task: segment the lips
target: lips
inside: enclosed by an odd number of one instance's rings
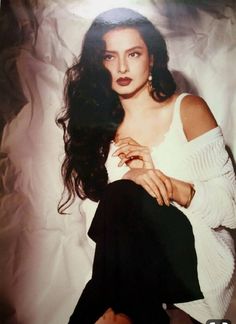
[[[130,84],[132,80],[133,79],[131,79],[127,77],[123,78],[116,79],[118,80],[116,82],[121,86],[126,86]]]

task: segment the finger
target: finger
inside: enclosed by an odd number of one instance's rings
[[[159,176],[165,185],[168,193],[169,198],[172,198],[173,194],[173,186],[171,181],[170,178],[163,174],[160,170],[156,170],[157,175]]]
[[[149,167],[150,169],[154,168],[154,166],[150,153],[144,148],[137,149],[133,148],[132,147],[128,153],[126,153],[126,157],[129,158],[136,157],[143,161],[144,163],[144,167],[148,169]]]
[[[136,146],[132,145],[132,146],[129,153],[126,154],[127,157],[134,156],[139,156],[139,159],[143,161],[143,167],[146,169],[153,169],[154,167],[153,161],[151,155],[149,148],[145,146]]]
[[[121,146],[117,149],[117,150],[113,152],[112,156],[116,156],[121,154],[122,153],[126,155],[127,154],[131,151],[135,149],[134,148],[132,144],[125,144]]]
[[[126,158],[125,154],[121,153],[119,156],[120,160],[118,164],[118,167],[122,166],[124,163],[126,159]]]
[[[130,137],[124,137],[126,138],[121,138],[114,144],[118,146],[124,144],[134,144],[139,145],[139,143],[132,138]]]
[[[169,206],[170,204],[169,195],[166,188],[164,183],[163,182],[160,178],[157,178],[156,181],[156,185],[157,185],[161,196],[163,201],[164,201],[165,205]]]
[[[125,157],[121,159],[118,164],[118,167],[120,167],[126,162],[126,158]]]
[[[122,144],[113,154],[111,154],[115,156],[120,154],[121,152],[126,154],[128,156],[136,155],[136,156],[140,155],[141,156],[145,156],[149,157],[150,155],[149,149],[146,147],[141,146],[133,144]]]
[[[128,164],[127,163],[132,161],[133,160],[137,158],[135,157],[128,157],[130,158],[123,157],[118,164],[118,167],[121,167],[124,163]]]
[[[148,173],[152,182],[154,183],[152,184],[158,188],[158,195],[157,197],[162,200],[165,204],[165,205],[169,206],[170,205],[169,196],[167,189],[164,182],[163,183],[163,179],[162,179],[157,175],[155,171],[151,170]]]
[[[158,204],[162,206],[164,202],[159,190],[158,186],[156,184],[154,180],[153,182],[153,179],[148,176],[144,178],[145,184],[149,187],[149,191],[150,189],[155,195],[156,201],[157,199]]]
[[[126,155],[128,157],[136,156],[145,157],[147,154],[147,152],[143,151],[145,150],[134,148],[136,147],[131,147],[129,151]]]
[[[125,154],[121,153],[120,155],[119,153],[119,157],[120,159],[125,158]]]
[[[126,155],[128,151],[128,147],[127,147],[128,145],[126,144],[124,145],[123,145],[113,152],[112,156],[120,156],[118,155],[122,154]]]
[[[166,187],[168,194],[169,199],[172,199],[173,195],[173,188],[172,183],[169,178],[165,178],[164,181],[164,183]]]
[[[139,183],[146,191],[146,192],[152,196],[154,198],[156,198],[156,196],[152,189],[151,189],[149,185],[147,185],[144,181],[143,183]]]

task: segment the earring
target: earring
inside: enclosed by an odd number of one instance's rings
[[[148,77],[148,85],[149,91],[150,93],[153,89],[152,84],[152,74],[151,71]]]
[[[152,76],[151,71],[148,77],[148,81],[151,82],[152,82]]]

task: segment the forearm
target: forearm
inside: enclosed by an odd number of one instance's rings
[[[188,214],[196,218],[201,217],[207,225],[212,228],[217,228],[222,225],[229,228],[236,228],[236,200],[235,191],[236,185],[234,175],[232,170],[226,174],[216,178],[211,179],[207,181],[193,181],[194,188],[196,192],[188,208],[187,207]],[[187,183],[183,183],[183,185],[179,184],[176,185],[173,200],[174,201],[181,206],[185,205],[180,203],[182,199],[186,198],[187,192],[185,196],[185,184],[187,189]],[[175,183],[175,179],[171,180]]]
[[[232,177],[232,183],[227,175],[221,177],[215,178],[208,181],[195,181],[194,185],[196,189],[196,194],[189,208],[188,207],[188,212],[194,217],[200,217],[212,228],[216,228],[222,225],[229,228],[236,228],[236,210],[235,181]]]
[[[192,200],[195,193],[195,190],[193,184],[179,180],[174,178],[170,178],[172,185],[173,191],[172,200],[176,202],[180,205],[187,208],[188,207],[190,206]]]
[[[192,184],[179,180],[166,176],[170,181],[172,189],[172,193],[171,200],[176,202],[180,205],[186,208],[191,204],[191,201],[195,193],[194,187]],[[128,171],[130,172],[125,173],[122,178],[127,179],[134,180],[132,179],[137,177],[136,172],[135,170],[139,171],[138,172],[142,170],[147,170],[144,168],[139,168],[137,169],[132,169]],[[152,169],[153,171],[160,172],[160,170],[156,169]],[[151,171],[151,169],[148,170]]]

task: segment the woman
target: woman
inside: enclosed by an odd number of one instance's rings
[[[168,57],[165,41],[158,30],[145,17],[129,9],[117,8],[101,14],[95,19],[85,36],[80,59],[67,72],[67,82],[65,88],[65,111],[58,123],[63,126],[66,156],[62,168],[63,179],[70,196],[59,207],[59,212],[63,212],[67,203],[77,195],[83,199],[88,198],[99,203],[88,234],[96,243],[92,277],[86,286],[68,323],[94,323],[110,307],[116,313],[123,313],[134,323],[170,323],[162,304],[173,304],[187,313],[195,320],[204,323],[211,318],[223,318],[229,304],[233,289],[232,281],[234,265],[233,242],[226,228],[236,228],[235,205],[235,177],[230,159],[225,149],[222,133],[206,103],[200,97],[176,93],[176,85],[167,67]]]

